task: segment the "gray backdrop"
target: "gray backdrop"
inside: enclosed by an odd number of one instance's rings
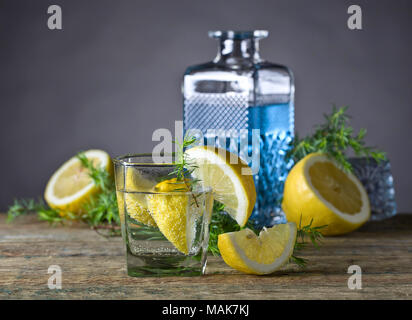
[[[181,77],[186,66],[213,59],[217,44],[206,36],[209,29],[268,29],[271,35],[261,43],[262,56],[271,61],[286,64],[294,71],[296,79],[296,129],[301,135],[307,133],[322,120],[322,113],[330,111],[332,103],[349,105],[355,128],[366,127],[368,131],[367,142],[386,150],[392,163],[399,211],[412,211],[412,197],[410,193],[410,174],[412,128],[411,51],[412,1],[337,1],[325,0],[307,1],[219,0],[197,1],[192,0],[154,1],[60,1],[0,0],[0,210],[4,210],[14,197],[36,197],[42,194],[49,176],[67,159],[81,149],[102,148],[114,155],[130,152],[150,152],[155,143],[151,141],[152,132],[158,128],[173,128],[175,120],[182,119]],[[47,27],[47,6],[58,3],[63,8],[63,31],[50,31]],[[350,31],[347,27],[347,9],[350,4],[360,4],[363,10],[363,31]]]

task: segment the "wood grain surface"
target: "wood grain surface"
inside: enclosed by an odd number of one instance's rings
[[[221,258],[209,257],[208,270],[211,274],[199,277],[135,278],[126,276],[124,251],[121,238],[104,238],[86,226],[78,225],[67,227],[51,227],[46,223],[38,222],[34,216],[21,218],[8,225],[5,221],[5,215],[0,213],[0,299],[225,299],[412,299],[412,215],[399,215],[391,219],[379,222],[370,222],[357,231],[344,236],[326,238],[319,250],[310,246],[305,251],[303,256],[309,260],[308,266],[303,270],[293,265],[287,265],[281,270],[269,276],[252,276],[239,273],[225,265]],[[50,290],[47,285],[49,275],[47,271],[50,265],[59,265],[62,270],[62,290]],[[347,272],[350,265],[359,265],[362,269],[362,290],[350,290],[347,283],[350,276]]]

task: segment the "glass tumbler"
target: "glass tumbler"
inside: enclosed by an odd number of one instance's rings
[[[356,157],[348,159],[353,168],[354,173],[365,187],[369,197],[371,209],[371,216],[370,220],[374,221],[377,220],[383,220],[394,216],[397,212],[397,208],[395,198],[395,194],[394,183],[389,160],[383,160],[378,163],[377,161],[372,158],[366,157]]]
[[[123,239],[126,249],[127,272],[129,276],[143,277],[154,276],[186,276],[201,275],[205,273],[209,236],[209,227],[213,203],[213,196],[210,188],[203,188],[199,182],[188,177],[179,180],[175,173],[175,166],[172,162],[166,163],[156,163],[152,154],[138,154],[118,157],[114,159],[117,198]]]

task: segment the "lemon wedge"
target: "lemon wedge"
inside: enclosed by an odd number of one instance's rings
[[[213,191],[214,199],[224,204],[226,210],[231,217],[235,219],[240,226],[244,226],[251,215],[256,199],[256,192],[251,169],[247,164],[236,155],[220,148],[202,147],[194,147],[189,149],[185,152],[189,160],[195,163],[197,167],[192,174],[203,183],[207,187],[211,187]]]
[[[126,192],[120,195],[120,192],[117,192],[118,197],[118,201],[124,201],[124,204],[119,202],[119,207],[125,207],[128,215],[137,221],[146,225],[151,226],[157,226],[152,216],[150,215],[146,199],[146,195],[141,193],[133,193],[136,192],[149,191],[154,187],[155,183],[141,176],[138,171],[131,167],[126,167],[126,175],[125,180]]]
[[[178,183],[174,177],[173,179],[163,181],[156,185],[155,191],[165,192],[165,194],[160,193],[148,195],[148,209],[156,224],[162,234],[181,252],[187,255],[191,249],[196,229],[194,226],[197,216],[201,214],[200,209],[188,198],[192,196],[183,192],[176,192],[174,195],[173,191],[177,190],[181,191],[188,190],[184,182]]]
[[[125,193],[124,195],[125,207],[127,212],[130,217],[143,224],[150,226],[157,226],[149,211],[146,199],[144,194]]]
[[[313,217],[312,227],[327,225],[327,227],[321,230],[322,234],[327,235],[337,235],[347,233],[352,231],[364,224],[370,218],[370,209],[369,200],[366,192],[360,181],[351,173],[343,171],[335,161],[320,153],[313,153],[300,160],[291,170],[285,182],[284,193],[282,207],[288,221],[293,221],[298,224],[302,215],[302,225],[308,225]]]
[[[81,214],[82,206],[89,200],[91,196],[97,193],[99,189],[90,177],[87,169],[83,167],[80,161],[77,157],[73,157],[66,162],[52,175],[47,184],[44,195],[46,201],[51,208],[59,209],[61,216],[66,216],[68,212],[77,215]],[[89,150],[83,153],[93,165],[104,169],[111,173],[112,171],[112,165],[110,157],[105,151],[99,150]]]
[[[267,274],[272,273],[288,262],[293,252],[296,239],[297,229],[295,223],[291,222],[289,223],[276,225],[271,228],[263,228],[258,237],[252,230],[246,228],[240,231],[221,234],[218,237],[218,246],[223,259],[226,264],[239,271],[250,274]]]

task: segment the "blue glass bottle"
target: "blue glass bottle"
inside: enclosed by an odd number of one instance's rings
[[[184,106],[183,114],[184,131],[201,132],[206,142],[238,153],[252,168],[258,196],[252,217],[253,221],[259,226],[269,226],[286,221],[280,207],[285,179],[293,164],[291,160],[286,160],[286,154],[290,147],[294,132],[294,85],[293,76],[289,68],[263,60],[259,54],[259,40],[268,36],[268,31],[257,30],[253,31],[217,31],[209,32],[209,36],[218,40],[219,44],[218,54],[213,61],[189,67],[184,74],[183,88]]]

